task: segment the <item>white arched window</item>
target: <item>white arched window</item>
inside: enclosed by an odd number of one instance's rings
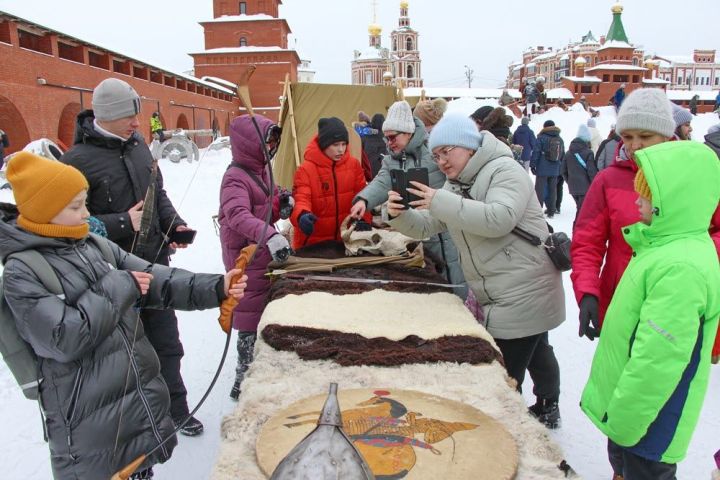
[[[413,69],[412,65],[408,65],[406,70],[407,72],[407,78],[413,78]]]
[[[413,46],[413,42],[412,38],[407,38],[406,43],[406,50],[410,51],[414,50]]]
[[[247,41],[246,37],[241,37],[239,42],[239,46],[242,47],[246,47],[247,45]]]

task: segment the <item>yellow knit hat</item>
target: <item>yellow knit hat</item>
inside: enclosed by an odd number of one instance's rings
[[[18,223],[21,227],[43,236],[77,238],[87,235],[88,226],[62,226],[50,225],[50,221],[64,209],[79,192],[89,188],[88,182],[80,171],[73,167],[23,151],[14,155],[8,165],[7,170],[7,179],[11,185],[19,213]],[[84,229],[85,235],[80,234]]]
[[[635,177],[634,184],[634,188],[637,193],[641,196],[649,200],[652,200],[652,194],[644,174],[642,169],[639,169]]]

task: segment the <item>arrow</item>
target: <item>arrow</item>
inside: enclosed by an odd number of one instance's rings
[[[356,278],[337,276],[315,275],[303,275],[286,273],[288,274],[281,275],[285,278],[301,280],[311,280],[337,282],[376,284],[384,285],[391,284],[398,284],[419,285],[432,286],[451,289],[463,287],[463,285],[457,284],[449,284],[430,282],[416,281],[379,279],[360,278]]]

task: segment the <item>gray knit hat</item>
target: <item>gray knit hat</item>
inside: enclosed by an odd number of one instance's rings
[[[111,121],[136,115],[140,112],[140,98],[136,91],[127,83],[121,80],[114,78],[108,78],[100,83],[93,91],[92,103],[94,115],[97,120],[106,121]]]
[[[672,114],[675,125],[676,128],[682,125],[692,122],[693,118],[692,114],[689,110],[685,109],[674,103],[671,104],[672,110]]]
[[[670,104],[664,91],[654,88],[641,88],[630,93],[623,102],[616,121],[616,134],[621,135],[624,130],[631,129],[645,130],[657,133],[667,138],[673,137],[675,128],[675,123],[673,119]]]
[[[416,128],[410,106],[405,100],[393,103],[389,109],[387,116],[383,124],[382,129],[384,131],[393,131],[405,133],[414,133]]]
[[[466,148],[472,150],[477,150],[480,146],[482,137],[472,119],[461,114],[454,113],[452,114],[447,114],[435,125],[430,134],[429,143],[429,147],[431,151],[436,148],[442,146],[457,146]]]

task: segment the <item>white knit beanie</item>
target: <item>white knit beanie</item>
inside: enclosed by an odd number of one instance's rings
[[[94,116],[97,120],[104,121],[111,121],[136,115],[140,112],[140,98],[135,90],[127,83],[119,79],[113,78],[108,78],[97,85],[93,92],[92,103]]]
[[[472,119],[461,114],[455,113],[447,114],[435,125],[430,134],[429,143],[429,147],[431,151],[440,146],[457,146],[466,148],[470,150],[477,150],[481,145],[482,137],[478,130],[476,125]]]
[[[664,137],[669,138],[673,136],[675,129],[675,123],[673,119],[670,103],[664,91],[654,88],[641,88],[630,93],[623,102],[616,121],[616,134],[621,135],[624,130],[633,129],[649,131],[660,134]]]
[[[404,133],[414,133],[416,128],[410,106],[405,100],[393,103],[389,109],[387,116],[383,124],[382,129],[384,131],[394,131]]]

